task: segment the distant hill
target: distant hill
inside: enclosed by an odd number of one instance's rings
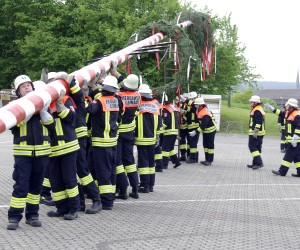
[[[296,89],[296,82],[280,82],[264,81],[260,81],[262,82],[258,82],[257,85],[259,90],[268,89]]]
[[[258,82],[257,83],[257,87],[258,88],[254,89],[254,92],[267,89],[296,89],[296,82],[282,82],[264,81],[260,81]],[[237,86],[237,90],[242,92],[249,88],[249,86],[247,85],[242,84]]]

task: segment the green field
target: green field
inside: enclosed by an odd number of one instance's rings
[[[223,101],[221,109],[221,118],[220,131],[223,132],[233,133],[243,133],[247,134],[248,130],[250,110],[250,105],[233,103],[230,108],[227,105],[227,101]],[[279,136],[281,135],[277,128],[277,122],[278,116],[272,113],[267,110],[265,118],[266,128],[266,135]]]

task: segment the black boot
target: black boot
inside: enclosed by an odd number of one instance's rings
[[[66,214],[62,217],[66,220],[73,220],[77,218],[78,217],[78,213],[76,212],[70,212]]]
[[[44,204],[48,206],[55,206],[55,204],[51,196],[41,196],[40,200],[40,204]]]
[[[47,212],[47,215],[50,217],[63,217],[64,215],[64,214],[57,211],[51,211]]]
[[[99,201],[94,201],[92,206],[90,207],[92,208],[87,208],[85,212],[87,214],[94,214],[98,213],[101,209],[102,208],[100,199]]]
[[[139,193],[149,193],[150,191],[149,186],[140,186],[138,190]]]
[[[14,219],[9,219],[9,222],[7,226],[7,230],[16,230],[18,228],[19,224],[18,220]]]
[[[33,227],[40,227],[42,224],[40,220],[39,221],[38,217],[33,217],[31,218],[26,220],[26,224],[28,224],[32,226]]]
[[[127,191],[127,187],[120,187],[118,195],[116,197],[117,199],[121,199],[125,200],[128,199]]]
[[[130,193],[129,194],[130,197],[137,199],[139,198],[138,190],[138,186],[133,186],[132,188],[132,192]]]

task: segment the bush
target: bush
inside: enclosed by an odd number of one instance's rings
[[[232,102],[237,103],[249,104],[249,100],[253,94],[252,88],[251,90],[250,88],[248,89],[243,92],[238,92],[232,95],[231,100]]]

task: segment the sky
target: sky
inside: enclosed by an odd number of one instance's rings
[[[250,66],[255,66],[253,73],[263,75],[261,81],[296,82],[297,72],[299,68],[300,44],[300,20],[299,9],[297,0],[274,0],[270,1],[264,0],[190,0],[195,5],[197,10],[203,10],[206,5],[212,11],[212,15],[216,14],[220,17],[227,16],[231,13],[231,24],[237,26],[238,32],[239,42],[245,45],[246,49],[244,55],[248,60]]]

